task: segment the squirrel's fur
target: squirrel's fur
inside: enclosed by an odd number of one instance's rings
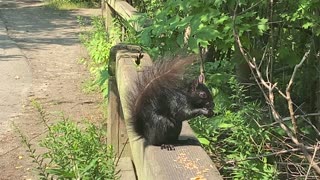
[[[178,58],[168,61],[156,61],[153,66],[145,68],[143,72],[139,74],[134,88],[129,93],[128,100],[128,104],[133,130],[140,136],[146,139],[147,144],[158,145],[175,143],[181,131],[182,125],[182,121],[201,115],[209,116],[213,115],[212,109],[214,105],[212,99],[210,92],[206,86],[196,78],[192,83],[184,76],[186,67],[191,64],[195,59],[191,57],[185,58]]]

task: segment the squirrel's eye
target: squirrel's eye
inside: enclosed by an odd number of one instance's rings
[[[203,91],[199,92],[200,99],[201,98],[207,98],[207,94],[204,92]]]

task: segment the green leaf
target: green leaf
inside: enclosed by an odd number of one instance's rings
[[[261,19],[259,18],[256,19],[259,20],[258,25],[258,29],[260,34],[261,34],[267,30],[268,28],[268,24],[267,26],[268,19],[262,18]]]
[[[183,18],[182,18],[180,22],[176,25],[177,28],[181,28],[179,27],[185,28],[189,23],[190,25],[190,22],[193,17],[194,16],[188,16]]]
[[[178,15],[177,15],[173,18],[169,19],[167,23],[168,23],[170,28],[175,28],[177,25],[178,24],[180,23],[180,19]]]
[[[221,33],[217,30],[212,29],[205,27],[201,29],[194,33],[195,36],[200,39],[210,41],[208,40],[213,41],[217,39],[217,38],[221,38]]]
[[[190,37],[188,43],[189,47],[193,52],[198,53],[199,52],[199,48],[197,42],[197,41],[194,37]]]
[[[52,174],[66,178],[76,178],[74,173],[66,171],[63,169],[47,169],[46,171],[51,174]]]
[[[184,34],[180,33],[177,37],[176,42],[177,40],[177,44],[181,47],[185,46],[184,45]]]
[[[229,16],[223,15],[223,16],[218,19],[218,20],[213,23],[217,24],[224,24],[225,21],[229,19]]]
[[[304,24],[301,26],[305,29],[307,29],[312,27],[315,25],[311,22],[308,22]]]
[[[222,123],[217,126],[220,128],[221,128],[225,129],[234,127],[234,125],[232,124]]]
[[[83,175],[91,168],[94,166],[95,166],[96,162],[99,160],[99,156],[98,158],[92,159],[88,166],[87,165],[81,173]]]
[[[207,139],[203,137],[199,138],[198,139],[201,144],[208,145],[210,144],[210,141]]]

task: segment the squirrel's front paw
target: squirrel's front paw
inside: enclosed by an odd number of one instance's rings
[[[203,115],[208,118],[212,117],[214,114],[212,110],[209,110],[205,108],[203,110]]]

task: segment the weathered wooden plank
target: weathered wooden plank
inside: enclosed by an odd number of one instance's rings
[[[114,8],[117,13],[123,18],[126,20],[128,20],[132,18],[136,13],[137,15],[137,10],[125,1],[116,1],[115,6]]]
[[[133,164],[132,163],[131,158],[127,157],[123,157],[122,159],[121,157],[116,168],[116,171],[120,171],[120,180],[136,180],[136,176],[134,170]]]
[[[116,2],[117,1],[119,0],[106,0],[107,3],[112,7],[114,7]]]
[[[103,16],[105,17],[105,21],[106,31],[109,32],[110,32],[111,29],[113,24],[112,23],[113,14],[112,10],[108,4],[106,4],[104,5]]]
[[[121,93],[121,101],[124,102],[126,101],[126,95],[132,86],[133,87],[134,80],[137,76],[139,72],[135,68],[135,56],[134,58],[135,53],[131,53],[130,50],[125,49],[125,50],[118,51],[117,56],[116,76],[117,78],[119,93]],[[144,168],[146,163],[144,160],[145,144],[144,139],[141,139],[135,135],[130,128],[127,128],[130,141],[130,146],[132,150],[132,156],[136,170],[137,175],[139,179],[151,179],[152,173],[150,176],[146,173],[148,169]],[[140,61],[142,66],[152,65],[150,58],[144,58]],[[123,103],[124,117],[128,121],[129,116],[126,105],[127,104]],[[149,167],[152,168],[154,167]]]
[[[160,148],[156,146],[150,146],[146,147],[145,152],[145,161],[148,165],[144,167],[145,169],[146,177],[151,177],[155,180],[171,179],[178,180],[193,180],[191,179],[198,180],[196,179],[202,180],[206,179],[207,180],[211,179],[216,180],[222,180],[222,178],[219,173],[219,172],[206,153],[197,141],[192,130],[187,122],[184,122],[181,134],[179,138],[181,140],[193,139],[195,142],[191,142],[186,145],[175,145],[175,151],[167,151]]]
[[[140,31],[142,28],[136,23],[130,22],[138,13],[138,11],[133,7],[125,1],[109,0],[107,2],[107,3],[106,7],[111,8],[122,18],[128,22],[136,31]]]
[[[119,111],[118,113],[117,108],[119,101],[119,97],[116,85],[115,77],[109,77],[108,84],[108,98],[107,113],[108,111],[107,118],[107,139],[108,145],[112,145],[115,151],[117,152],[118,146],[117,138],[113,138],[118,136],[118,130],[119,129],[118,124],[119,118]]]
[[[128,144],[128,138],[126,130],[126,127],[123,118],[122,111],[120,103],[120,100],[116,83],[115,78],[114,76],[110,76],[108,82],[108,91],[107,120],[107,141],[108,145],[112,145],[115,153],[116,153],[116,156],[126,157],[130,157],[131,153],[130,148]]]
[[[145,146],[144,140],[136,136],[136,135],[127,123],[127,130],[131,148],[133,161],[136,168],[137,175],[139,179],[153,180],[170,179],[215,179],[219,180],[222,179],[218,171],[208,156],[198,143],[187,145],[176,146],[176,151],[171,151],[161,150],[161,148],[157,146]],[[126,122],[129,117],[128,111],[126,105],[126,100],[127,94],[131,87],[133,87],[134,79],[137,78],[138,73],[142,72],[140,68],[136,68],[135,62],[140,50],[139,46],[125,45],[122,44],[114,47],[112,54],[115,58],[115,62],[111,62],[111,66],[116,66],[108,68],[115,73],[118,88],[123,112],[123,116]],[[187,122],[185,122],[183,128],[180,138],[191,138],[196,139]],[[152,61],[148,55],[144,53],[144,57],[140,61],[141,67],[152,65]]]
[[[117,77],[117,88],[122,95],[120,98],[122,103],[121,103],[124,114],[122,115],[126,121],[128,119],[128,115],[127,111],[125,107],[126,97],[127,91],[130,89],[125,89],[132,87],[133,80],[135,79],[137,72],[133,67],[135,67],[134,63],[135,57],[139,55],[141,48],[137,46],[133,46],[125,44],[119,44],[113,47],[110,52],[109,63],[108,71],[110,75]],[[143,140],[136,140],[135,142],[135,137],[133,133],[130,133],[130,128],[123,128],[128,131],[130,138],[129,136],[130,147],[135,149],[135,153],[132,153],[132,157],[135,163],[135,168],[141,167],[142,162],[138,162],[142,159],[138,156],[143,154]],[[151,60],[150,62],[149,66],[151,64]],[[145,63],[145,61],[142,62]]]

